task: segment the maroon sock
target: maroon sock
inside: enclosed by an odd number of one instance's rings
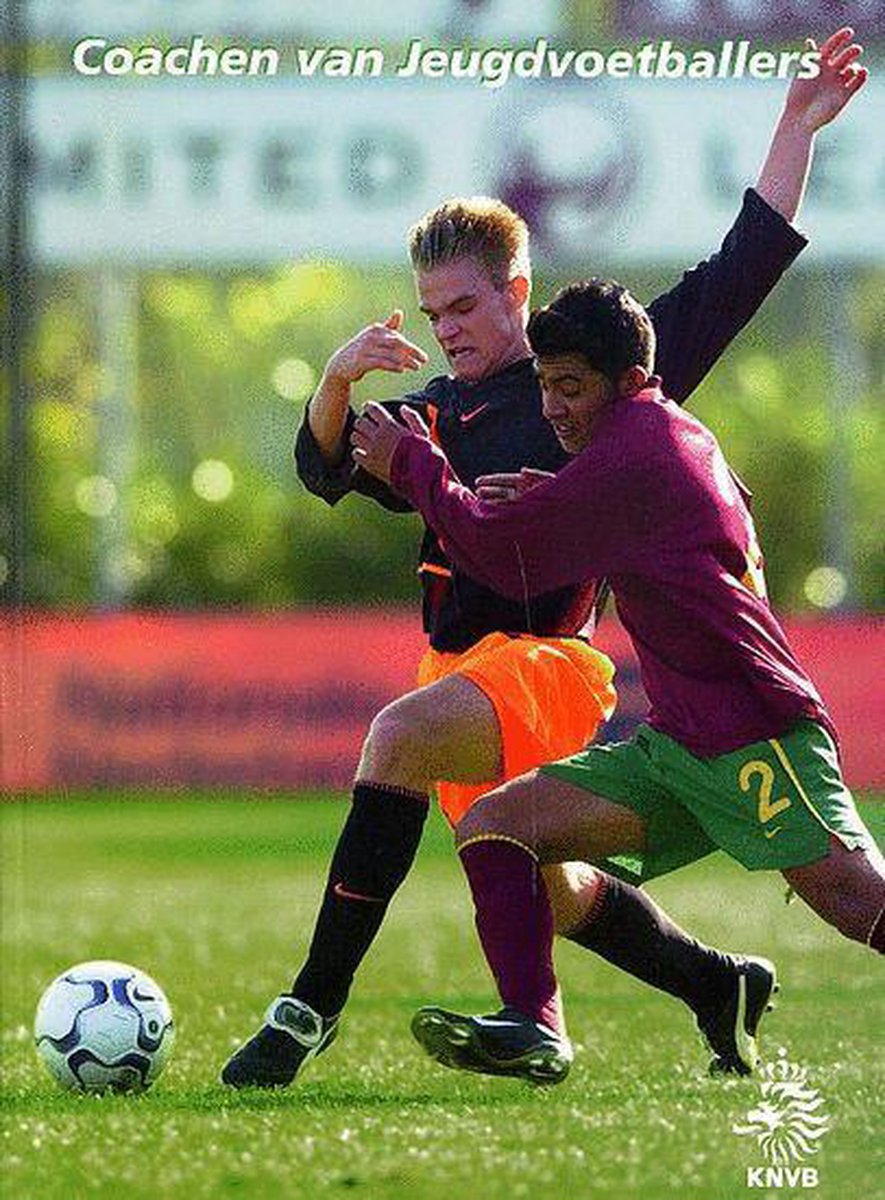
[[[476,909],[476,925],[483,948],[504,1004],[564,1034],[559,994],[552,958],[554,923],[545,885],[538,864],[528,850],[513,842],[496,839],[471,842],[459,852],[469,881]]]
[[[881,954],[885,954],[885,910],[883,910],[874,924],[869,937],[869,944],[871,948]]]

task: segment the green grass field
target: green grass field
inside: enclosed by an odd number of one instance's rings
[[[412,1009],[428,1000],[486,1012],[495,1000],[476,942],[468,897],[443,824],[436,819],[357,986],[337,1045],[285,1093],[229,1094],[216,1081],[218,1069],[235,1043],[252,1030],[268,999],[285,985],[305,948],[343,806],[328,800],[218,796],[59,799],[2,803],[2,1144],[0,1191],[7,1200],[78,1200],[89,1197],[166,1200],[364,1197],[368,1200],[480,1200],[695,1197],[712,1200],[793,1194],[790,1190],[747,1190],[746,1169],[765,1163],[754,1142],[730,1131],[759,1100],[758,1082],[713,1080],[705,1075],[706,1057],[685,1010],[568,944],[557,952],[578,1059],[566,1084],[550,1090],[445,1071],[423,1057],[407,1031]],[[719,856],[657,884],[652,892],[699,935],[726,947],[766,953],[778,961],[783,983],[780,1005],[765,1028],[765,1057],[784,1046],[821,1092],[832,1125],[816,1158],[819,1200],[870,1200],[885,1194],[882,1122],[885,1087],[883,962],[829,930],[798,903],[786,907],[779,877],[749,875]],[[94,1097],[63,1094],[44,1074],[30,1043],[34,1005],[45,983],[75,961],[103,957],[132,961],[158,978],[173,1002],[178,1040],[167,1074],[145,1095]],[[885,804],[864,805],[881,835],[885,830]]]

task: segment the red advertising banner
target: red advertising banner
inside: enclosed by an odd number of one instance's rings
[[[364,610],[287,614],[120,614],[73,616],[34,614],[17,623],[7,617],[0,626],[0,782],[6,792],[111,786],[176,787],[348,787],[370,719],[384,703],[411,687],[424,641],[414,613]],[[841,733],[846,776],[853,786],[885,788],[885,694],[881,666],[885,658],[885,620],[860,618],[788,622],[789,637],[829,704]],[[609,740],[627,735],[646,707],[636,665],[624,633],[609,615],[596,639],[618,662],[619,710],[603,735]]]
[[[214,787],[219,786],[292,787],[349,784],[362,737],[377,709],[410,684],[423,641],[413,617],[363,612],[289,615],[128,614],[69,617],[35,615],[17,628],[3,626],[2,780],[5,788],[16,790],[114,785]]]

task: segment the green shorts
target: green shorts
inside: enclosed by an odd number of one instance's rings
[[[800,721],[784,736],[754,743],[713,759],[698,759],[671,738],[643,724],[628,742],[591,746],[576,755],[545,766],[543,771],[597,796],[631,808],[645,821],[647,832],[646,847],[641,853],[616,856],[599,865],[635,883],[652,879],[722,849],[748,869],[783,869],[812,863],[826,856],[834,836],[850,849],[875,845],[841,776],[835,745],[824,727],[810,721]]]

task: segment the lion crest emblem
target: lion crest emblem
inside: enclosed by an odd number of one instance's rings
[[[745,1122],[733,1124],[732,1131],[738,1135],[753,1136],[766,1159],[774,1166],[788,1166],[819,1152],[821,1139],[830,1127],[829,1119],[822,1109],[824,1102],[819,1092],[808,1083],[806,1069],[788,1061],[786,1050],[780,1049],[777,1062],[764,1064],[760,1069],[761,1102],[746,1113]]]

